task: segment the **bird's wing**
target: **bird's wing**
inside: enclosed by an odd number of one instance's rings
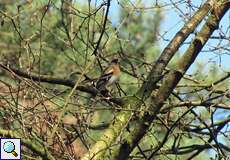
[[[101,76],[96,83],[96,88],[99,89],[105,86],[108,82],[111,77],[112,77],[113,73],[114,72],[111,72],[107,73]]]

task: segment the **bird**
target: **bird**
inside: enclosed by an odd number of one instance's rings
[[[100,91],[105,90],[106,90],[106,88],[112,85],[119,80],[120,74],[121,76],[121,71],[119,66],[119,62],[118,59],[115,59],[111,60],[111,61],[108,66],[100,77],[97,79],[95,87]]]

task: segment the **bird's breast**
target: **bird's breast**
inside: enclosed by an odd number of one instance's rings
[[[116,76],[113,75],[109,80],[107,85],[109,86],[110,85],[116,82],[119,78],[120,77]]]

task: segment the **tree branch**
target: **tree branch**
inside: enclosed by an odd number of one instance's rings
[[[45,82],[53,84],[57,84],[62,85],[69,87],[74,87],[75,83],[75,82],[69,79],[67,79],[55,78],[50,76],[38,75],[30,73],[28,73],[19,69],[11,67],[8,67],[2,64],[0,64],[0,68],[1,67],[14,75],[16,75],[25,78],[35,81]],[[98,93],[97,89],[93,88],[95,87],[85,86],[78,86],[77,89],[78,90],[95,95]]]

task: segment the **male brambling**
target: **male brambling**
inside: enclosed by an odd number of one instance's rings
[[[106,89],[106,87],[110,86],[116,82],[119,78],[121,74],[120,68],[119,66],[118,59],[113,59],[110,63],[108,67],[105,70],[104,74],[101,76],[100,76],[96,82],[96,87],[98,90],[102,90]]]

